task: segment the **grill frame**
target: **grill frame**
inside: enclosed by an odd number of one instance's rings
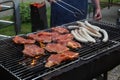
[[[106,54],[108,54],[113,51],[118,49],[120,45],[120,42],[114,40],[117,40],[117,37],[112,40],[110,40],[110,42],[113,42],[117,44],[111,47],[109,47],[105,50],[99,53],[98,54],[91,57],[91,55],[89,59],[86,59],[86,58],[81,58],[81,57],[76,60],[69,62],[67,64],[65,63],[65,65],[59,66],[56,68],[56,67],[54,67],[50,69],[49,72],[46,71],[46,73],[43,74],[39,74],[39,73],[38,74],[34,74],[36,72],[30,73],[30,75],[33,74],[32,77],[30,77],[30,79],[35,80],[39,78],[44,78],[47,77],[47,78],[50,78],[61,74],[70,70],[74,69],[74,68],[77,68],[82,65],[82,64],[79,63],[83,60],[84,61],[84,60],[88,60],[91,59],[101,54],[107,53]],[[5,65],[3,65],[3,62],[1,60],[5,58],[3,58],[0,60],[0,66],[18,79],[21,80],[22,78],[19,77],[18,75],[15,74],[23,75],[22,74],[19,74],[20,73],[20,71],[26,69],[24,72],[29,73],[29,71],[27,70],[29,68],[25,66],[21,68],[21,66],[17,65],[12,67],[9,64],[11,64],[10,63],[6,65],[9,65],[9,66],[6,67]],[[5,43],[8,45],[13,47],[13,45],[15,46],[14,48],[16,47],[17,49],[18,45],[14,44],[13,43],[11,44],[11,41],[10,41],[12,38],[4,39],[4,40],[0,41],[1,42],[3,41]],[[19,68],[20,67],[20,70],[19,69],[18,70],[17,69],[15,71],[11,71],[14,70],[15,67],[18,67]],[[24,76],[23,77],[24,80],[29,79],[29,78],[26,77],[24,78]],[[20,61],[21,57],[18,57],[18,61]],[[113,27],[109,26],[109,25],[106,25],[111,28],[114,29]],[[99,24],[94,22],[93,24],[95,24],[95,25],[98,24]],[[12,59],[15,60],[15,62],[17,62],[17,59]],[[5,54],[3,54],[5,52],[3,51],[3,53],[0,54],[5,55]],[[36,69],[38,69],[38,67],[40,65],[36,66],[37,68]],[[7,45],[0,46],[3,47]],[[15,73],[16,71],[18,71],[18,73]],[[14,57],[18,55],[14,55]],[[20,49],[21,52],[22,48]],[[69,25],[69,24],[66,24],[66,25]],[[21,45],[19,45],[19,48]],[[6,57],[10,55],[5,56]],[[11,62],[11,63],[14,63],[14,62]],[[70,24],[72,24],[71,22]],[[95,45],[94,47],[96,47]],[[18,52],[19,50],[17,50]],[[12,65],[14,65],[14,64],[12,64]],[[117,29],[117,28],[114,28]],[[9,60],[12,61],[12,60]],[[31,72],[32,70],[30,71]],[[28,71],[28,72],[25,71]],[[29,75],[29,74],[26,74]],[[117,33],[117,34],[119,34]],[[7,67],[9,67],[7,68]],[[65,25],[64,25],[65,26]],[[13,45],[12,44],[13,44]],[[14,50],[13,50],[14,51]],[[97,51],[97,50],[96,51]],[[7,53],[7,52],[6,52]],[[14,53],[13,53],[14,54]],[[21,53],[20,53],[21,54]],[[93,53],[94,54],[94,53]],[[22,55],[21,56],[22,56]],[[4,56],[3,56],[4,57]],[[8,61],[9,62],[9,61]],[[4,62],[5,63],[5,62]],[[64,63],[63,63],[64,64]],[[23,65],[22,65],[23,66]],[[10,67],[9,66],[10,66]],[[35,76],[34,76],[35,75]],[[29,76],[28,77],[29,77]]]

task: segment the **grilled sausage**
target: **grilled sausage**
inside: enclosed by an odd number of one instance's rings
[[[91,35],[91,36],[98,37],[98,38],[103,36],[96,30],[92,28],[85,25],[86,24],[80,21],[77,21],[78,24],[83,27],[87,29],[87,31],[86,29],[87,33]],[[87,24],[89,23],[87,22],[86,22]],[[96,26],[92,25],[91,26],[95,26],[94,27]],[[90,27],[90,23],[89,25]]]
[[[73,30],[72,29],[71,34],[73,34],[74,38],[78,41],[83,42],[88,42],[88,40],[87,40],[81,36],[77,33],[77,30]]]
[[[95,42],[97,41],[89,35],[86,30],[86,28],[82,27],[79,29],[79,34],[81,34],[81,36],[82,36],[90,42],[96,43]]]
[[[85,27],[86,28],[86,32],[90,35],[94,37],[98,37],[98,38],[102,37],[101,33],[98,32],[98,31],[91,29],[93,28]]]
[[[67,27],[69,28],[67,29],[75,29],[80,27],[75,25],[71,25]]]
[[[98,31],[101,29],[97,26],[91,24],[87,21],[84,22],[86,26]]]
[[[102,32],[104,37],[102,41],[105,42],[109,41],[108,40],[108,34],[106,30],[102,29],[100,29],[100,32]]]
[[[77,21],[77,24],[81,27],[86,27],[86,26],[83,22],[79,21]]]

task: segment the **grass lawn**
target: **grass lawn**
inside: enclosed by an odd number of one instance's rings
[[[0,29],[0,34],[5,35],[12,36],[16,35],[15,34],[14,26],[7,26],[6,28]],[[26,34],[31,32],[31,24],[29,23],[23,23],[21,27],[21,32],[18,34]]]

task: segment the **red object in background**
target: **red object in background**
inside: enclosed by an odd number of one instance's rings
[[[35,31],[42,30],[48,28],[47,18],[46,11],[46,7],[45,2],[41,2],[43,3],[31,3],[30,6],[31,12],[30,13],[31,17],[32,31],[33,32],[37,32]]]
[[[45,4],[45,2],[39,3],[35,3],[37,2],[31,4],[31,5],[38,8],[43,7]]]

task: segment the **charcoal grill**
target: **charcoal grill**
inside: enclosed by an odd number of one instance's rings
[[[105,43],[103,42],[99,42],[95,44],[85,44],[83,48],[79,49],[76,49],[75,52],[79,52],[80,54],[79,58],[75,60],[71,61],[64,62],[59,65],[49,68],[45,68],[44,65],[48,56],[46,56],[38,60],[38,64],[34,65],[36,66],[32,66],[28,63],[30,63],[32,59],[30,58],[25,59],[25,58],[23,54],[22,55],[23,45],[18,45],[14,43],[13,44],[12,38],[8,38],[3,40],[0,40],[0,67],[11,74],[17,79],[22,80],[34,80],[41,79],[41,80],[47,77],[49,79],[53,77],[61,74],[68,71],[73,69],[75,68],[79,68],[81,66],[80,62],[82,61],[86,61],[91,59],[95,57],[99,57],[100,55],[105,53],[108,54],[113,51],[117,50],[120,46],[120,42],[118,41],[117,41],[120,36],[119,32],[120,30],[116,28],[112,27],[114,25],[110,25],[100,22],[102,23],[94,22],[91,21],[91,23],[99,26],[107,30],[109,34],[110,38],[110,40],[109,41]],[[75,23],[72,23],[64,25],[65,26],[72,24],[74,24]]]

